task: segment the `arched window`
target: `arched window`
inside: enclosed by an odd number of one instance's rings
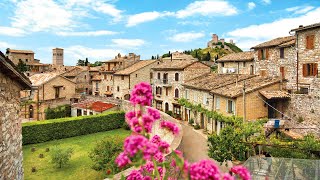
[[[179,73],[175,73],[175,81],[179,81]]]
[[[120,89],[119,86],[117,86],[117,90],[119,93]]]
[[[160,78],[161,80],[161,76],[159,72],[157,76],[159,80]]]
[[[175,98],[179,98],[179,90],[177,89],[175,89]]]

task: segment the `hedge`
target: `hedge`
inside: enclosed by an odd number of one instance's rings
[[[113,111],[115,112],[110,112],[97,115],[89,116],[85,116],[66,118],[57,119],[23,123],[22,128],[22,137],[23,145],[39,143],[53,140],[66,138],[83,135],[116,129],[121,128],[124,122],[125,122],[124,117],[124,112],[120,111]]]

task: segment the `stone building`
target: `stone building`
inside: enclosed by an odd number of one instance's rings
[[[146,82],[151,83],[152,76],[151,71],[152,68],[157,66],[160,62],[157,60],[142,60],[126,68],[119,71],[116,71],[113,76],[113,97],[117,99],[122,99],[129,100],[130,96],[131,89],[137,84],[141,82]]]
[[[253,47],[254,51],[255,65],[255,74],[258,74],[262,76],[278,77],[282,77],[285,82],[286,89],[292,91],[296,80],[296,65],[295,42],[295,37],[291,36],[285,37],[280,37],[260,44]]]
[[[52,49],[52,64],[56,66],[63,66],[64,64],[64,49],[60,48],[56,48]]]
[[[170,54],[172,55],[169,57],[161,58],[162,61],[171,60],[198,60],[195,58],[191,55],[190,55],[180,52],[177,51]]]
[[[140,55],[137,55],[133,53],[129,53],[128,55],[123,56],[119,53],[115,58],[110,60],[104,61],[102,62],[103,64],[101,68],[102,71],[116,71],[127,67],[135,63],[136,62],[140,61]]]
[[[92,92],[92,85],[90,84],[92,80],[91,79],[91,78],[88,67],[79,67],[78,66],[60,75],[71,80],[76,83],[76,93],[80,93],[91,94]]]
[[[254,52],[249,51],[247,52],[242,52],[229,54],[225,56],[224,56],[216,61],[218,64],[218,73],[229,74],[254,74]]]
[[[212,34],[212,39],[207,43],[207,47],[213,48],[217,47],[221,47],[221,45],[224,45],[225,50],[226,49],[230,49],[227,45],[226,47],[225,40],[226,39],[219,39],[217,34]],[[229,43],[234,45],[235,44],[232,39],[229,42]]]
[[[20,104],[20,100],[19,91],[24,90],[31,89],[31,83],[27,77],[17,71],[13,62],[6,58],[2,52],[0,52],[0,179],[10,179],[23,180],[23,168],[22,164],[23,160],[22,149],[22,134],[21,119],[19,119]]]
[[[244,117],[244,106],[246,110],[245,116],[246,120],[255,120],[261,118],[271,118],[282,117],[275,110],[266,105],[266,103],[270,103],[275,107],[283,110],[287,105],[287,100],[290,96],[286,92],[281,90],[280,79],[276,78],[242,74],[238,75],[228,74],[220,74],[210,73],[193,79],[183,84],[184,88],[184,98],[194,105],[198,105],[210,111],[214,111],[226,116],[231,116]],[[202,112],[198,112],[194,109],[190,109],[182,107],[183,120],[189,120],[191,119],[201,127],[211,132],[215,132],[219,133],[222,127],[224,126],[222,122],[209,118],[208,118],[206,114]],[[243,102],[243,95],[244,81],[245,83],[245,105]]]
[[[296,88],[302,92],[313,94],[320,96],[320,87],[319,74],[319,70],[318,66],[320,62],[319,58],[320,56],[320,23],[316,23],[318,24],[314,24],[306,26],[301,26],[298,28],[291,30],[291,32],[295,32],[295,36],[297,40],[296,47],[298,51],[297,52],[298,69],[297,74]]]
[[[183,97],[184,88],[182,84],[191,79],[202,75],[211,72],[210,67],[198,61],[184,60],[180,61],[176,60],[177,61],[165,61],[161,64],[153,69],[152,82],[154,97],[153,105],[159,110],[166,112],[172,112],[173,115],[178,118],[181,118],[181,107],[178,102],[179,98]]]
[[[21,93],[24,98],[29,98],[32,103],[21,107],[22,115],[21,113],[22,118],[26,118],[31,120],[33,119],[38,120],[42,120],[46,119],[45,114],[45,110],[49,107],[53,108],[59,105],[69,104],[74,97],[76,93],[76,83],[71,80],[66,78],[62,76],[58,73],[42,73],[40,74],[36,74],[30,77],[30,81],[32,82],[32,91],[25,91]]]

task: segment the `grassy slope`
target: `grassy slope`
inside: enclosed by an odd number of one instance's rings
[[[92,169],[91,170],[92,160],[88,156],[88,154],[93,148],[97,142],[105,138],[113,136],[118,136],[124,139],[131,132],[121,129],[109,131],[97,133],[88,135],[69,138],[42,143],[23,146],[23,153],[24,159],[23,163],[24,167],[24,177],[26,180],[30,179],[34,180],[35,179],[43,180],[44,179],[61,179],[68,180],[75,179],[79,180],[92,179],[103,179],[103,174]],[[74,149],[74,153],[71,158],[68,165],[60,169],[55,167],[50,162],[50,158],[49,153],[45,152],[45,148],[51,148],[57,145],[59,145],[65,148],[71,147]],[[31,171],[32,166],[37,168],[37,172],[33,173]],[[42,159],[38,158],[40,153],[44,153],[44,158]],[[36,152],[31,152],[32,147],[36,148]]]

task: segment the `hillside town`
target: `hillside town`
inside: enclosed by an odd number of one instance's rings
[[[161,56],[145,59],[133,52],[126,54],[112,54],[113,59],[99,59],[97,65],[86,60],[72,66],[66,65],[66,53],[63,46],[51,49],[51,63],[43,63],[42,59],[38,59],[36,50],[7,47],[6,52],[0,52],[0,179],[62,179],[67,175],[58,173],[56,177],[45,177],[43,169],[52,167],[46,164],[59,145],[66,148],[73,147],[65,163],[71,158],[70,166],[72,166],[72,158],[86,146],[85,141],[98,142],[97,136],[91,134],[107,132],[103,137],[124,138],[130,136],[132,130],[134,135],[146,133],[148,138],[155,136],[166,140],[171,149],[164,152],[166,159],[180,157],[179,153],[172,156],[171,152],[181,151],[190,163],[195,163],[201,159],[211,159],[220,163],[221,171],[237,174],[235,170],[222,170],[240,164],[247,168],[253,179],[320,179],[320,173],[320,97],[319,61],[320,53],[320,23],[302,25],[288,29],[288,36],[274,38],[257,44],[245,51],[235,51],[238,43],[231,39],[218,38],[218,34],[212,34],[210,41],[203,45],[207,51],[203,54],[210,59],[201,58],[196,50],[188,51],[173,51]],[[96,162],[97,157],[103,158],[101,154],[93,154],[104,148],[104,152],[111,151],[118,155],[122,149],[122,145],[104,144],[92,151],[83,153],[91,162],[90,157],[96,164],[92,166],[95,175],[89,174],[95,179],[109,178],[112,173],[114,179],[131,176],[127,170],[115,169],[113,161],[119,162],[115,156],[102,162]],[[149,132],[147,126],[137,130],[144,121],[151,108],[158,113],[154,119],[160,119]],[[180,128],[180,136],[168,135],[163,129],[165,120]],[[144,95],[148,88],[142,88],[146,83],[151,89],[151,101],[144,104],[135,103],[133,99]],[[80,145],[71,145],[64,141],[69,138],[76,143],[78,137],[93,135],[89,139],[79,141]],[[134,157],[128,155],[125,168],[132,169]],[[299,159],[304,159],[308,169],[297,164]],[[58,167],[71,168],[61,160]],[[136,117],[137,125],[130,121],[130,116]],[[183,169],[175,179],[183,179]],[[223,54],[209,54],[213,51],[223,51]],[[298,143],[304,142],[313,144],[303,146]],[[224,150],[220,146],[227,149],[228,155],[223,155]],[[284,147],[283,154],[275,151]],[[86,147],[91,150],[95,148],[94,144]],[[183,167],[186,160],[178,163]],[[292,148],[298,152],[290,154]],[[140,86],[143,90],[136,95]],[[134,111],[134,115],[124,113]],[[118,129],[125,126],[128,130]],[[154,49],[154,54],[161,53]],[[241,130],[247,131],[237,135]],[[141,157],[148,156],[142,153]]]

